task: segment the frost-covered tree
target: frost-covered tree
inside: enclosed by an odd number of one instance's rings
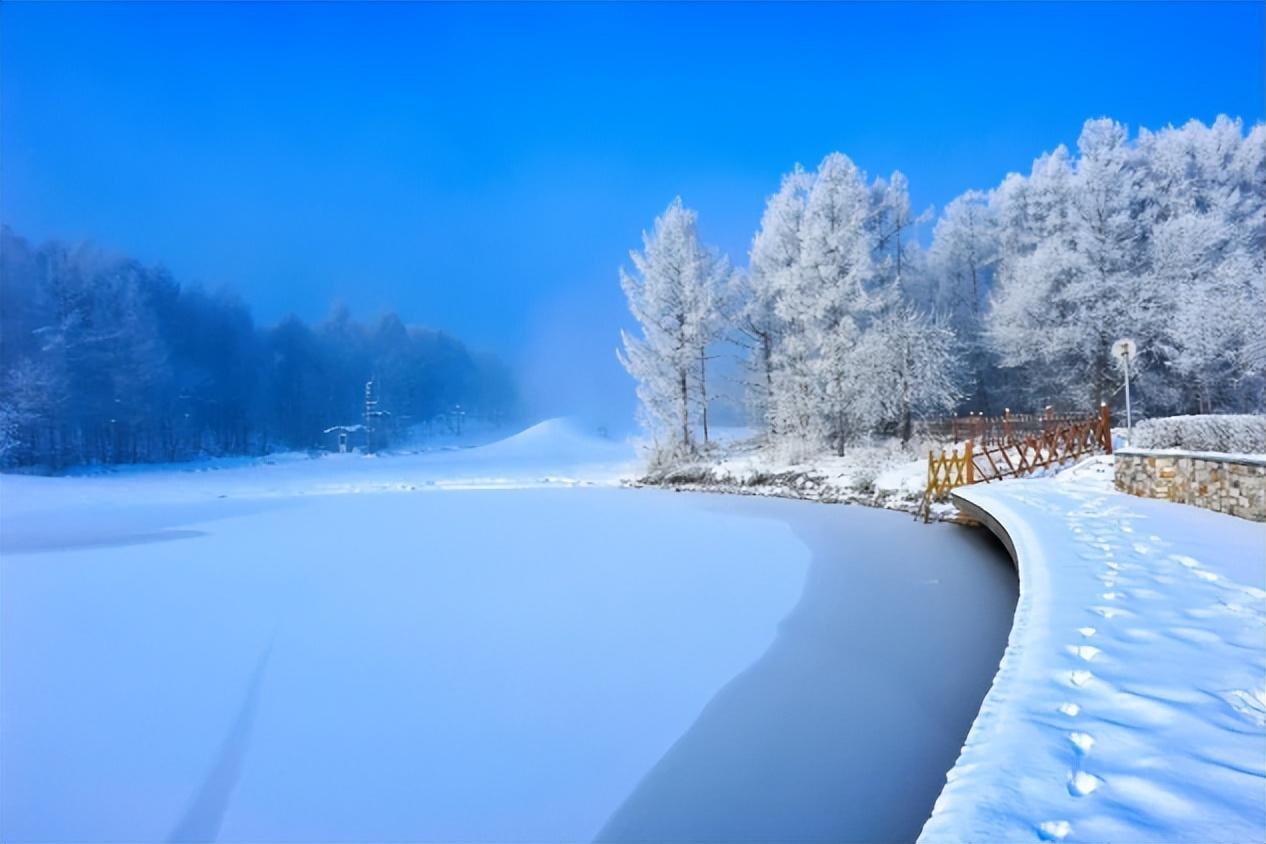
[[[897,434],[905,444],[911,438],[914,418],[951,411],[961,398],[958,382],[958,372],[961,366],[954,332],[943,318],[933,318],[904,303],[899,303],[869,325],[859,342],[854,358],[857,373],[853,412],[872,429]]]
[[[618,354],[621,362],[637,382],[641,423],[654,436],[661,459],[690,456],[696,449],[691,408],[700,408],[700,422],[706,407],[706,362],[709,348],[721,330],[722,297],[731,280],[728,261],[699,240],[696,214],[676,198],[655,221],[651,232],[643,234],[643,251],[630,251],[634,272],[620,271],[621,283],[631,312],[640,327],[640,338],[622,331],[623,351]]]
[[[822,439],[839,454],[855,432],[851,423],[851,355],[859,334],[858,318],[881,307],[883,291],[874,290],[875,275],[868,229],[871,216],[871,196],[863,173],[844,154],[832,153],[820,163],[808,191],[800,233],[800,256],[796,271],[787,274],[777,302],[778,315],[795,329],[783,341],[775,360],[775,415],[780,429],[796,436]]]
[[[80,462],[171,461],[207,454],[256,454],[274,447],[306,448],[319,444],[324,427],[356,421],[362,412],[364,382],[376,372],[386,375],[388,407],[395,415],[423,422],[460,404],[471,412],[495,418],[510,406],[514,389],[499,364],[470,354],[459,342],[440,333],[406,325],[390,314],[373,333],[343,312],[314,332],[295,318],[273,328],[256,328],[246,307],[234,296],[177,283],[166,271],[86,247],[51,243],[35,246],[0,227],[0,450],[0,465],[57,469]]]
[[[1128,335],[1140,343],[1138,397],[1145,412],[1262,409],[1264,377],[1252,351],[1261,313],[1266,309],[1266,128],[1259,125],[1245,135],[1241,122],[1220,116],[1210,127],[1196,121],[1154,132],[1142,131],[1132,143],[1124,126],[1104,118],[1085,123],[1075,158],[1062,148],[1038,159],[1028,177],[1011,174],[992,195],[998,221],[996,286],[986,321],[988,339],[1001,360],[1030,386],[1018,403],[1050,401],[1055,395],[1076,406],[1119,399],[1121,377],[1107,353],[1113,340]]]
[[[1049,379],[1027,379],[1035,391],[1023,403],[1043,404],[1083,384],[1081,374],[1070,370],[1068,356],[1072,350],[1085,351],[1085,345],[1078,346],[1084,329],[1076,315],[1077,302],[1066,294],[1086,272],[1085,255],[1077,250],[1076,222],[1073,211],[1074,171],[1069,151],[1062,146],[1037,160],[1027,180],[1005,182],[999,193],[1002,246],[995,289],[987,322],[988,335],[1003,365],[1030,373],[1040,371],[1051,374]]]
[[[999,252],[997,209],[992,205],[990,195],[979,191],[969,191],[948,203],[936,225],[928,257],[928,274],[934,285],[932,303],[954,328],[959,337],[958,356],[971,380],[968,392],[973,398],[972,407],[978,411],[990,411],[991,382],[997,379],[991,351],[984,339],[984,318]]]
[[[791,173],[784,176],[779,191],[768,198],[759,229],[753,239],[747,272],[736,276],[738,287],[733,298],[737,307],[736,326],[742,345],[747,349],[744,393],[750,414],[770,434],[777,430],[773,412],[775,354],[783,339],[787,326],[785,319],[779,315],[778,302],[783,291],[790,289],[800,265],[800,230],[804,215],[810,178],[798,165]],[[795,331],[803,330],[797,321]]]

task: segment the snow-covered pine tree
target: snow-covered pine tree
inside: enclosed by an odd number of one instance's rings
[[[1076,247],[1076,222],[1073,216],[1074,169],[1069,151],[1062,146],[1036,160],[1027,179],[1018,177],[1006,179],[998,192],[1001,249],[992,303],[986,320],[988,337],[1003,366],[1019,369],[1026,387],[1018,403],[1038,407],[1055,402],[1055,397],[1069,397],[1074,404],[1083,405],[1090,399],[1082,372],[1075,371],[1067,357],[1071,350],[1084,350],[1083,327],[1077,317],[1076,302],[1067,296],[1068,288],[1087,272],[1085,257]]]
[[[931,209],[915,216],[911,209],[908,180],[901,171],[894,171],[889,179],[878,178],[871,184],[871,212],[868,224],[873,246],[873,262],[876,275],[874,285],[889,292],[893,301],[901,297],[912,300],[925,298],[922,282],[915,270],[920,268],[918,243],[911,237],[914,227],[931,219]]]
[[[791,275],[798,271],[800,256],[800,233],[810,181],[809,175],[799,166],[784,176],[779,191],[769,197],[750,251],[748,272],[736,276],[739,287],[734,298],[737,308],[736,328],[742,345],[746,348],[744,394],[751,418],[768,434],[778,431],[774,413],[775,355],[787,330],[802,331],[803,327],[798,320],[792,325],[778,313],[778,301],[783,292],[792,286]]]
[[[871,323],[861,335],[854,356],[856,386],[853,411],[871,430],[897,434],[905,444],[911,439],[914,418],[926,415],[951,411],[961,398],[959,387],[960,362],[955,334],[943,317],[929,316],[901,301]]]
[[[1057,396],[1078,406],[1119,397],[1120,378],[1105,351],[1115,337],[1132,336],[1140,347],[1137,397],[1147,413],[1260,410],[1266,397],[1266,373],[1253,351],[1266,299],[1266,129],[1259,125],[1245,135],[1241,122],[1220,116],[1210,127],[1196,121],[1154,132],[1143,130],[1132,144],[1124,127],[1107,119],[1087,121],[1079,141],[1080,158],[1074,159],[1061,148],[1038,159],[1029,177],[1010,175],[992,195],[998,218],[997,284],[986,321],[989,339],[1004,363],[1034,387],[1011,402],[1037,404]]]
[[[988,194],[973,190],[960,195],[946,206],[934,229],[932,243],[928,253],[928,272],[934,283],[932,303],[954,328],[960,357],[969,376],[968,392],[973,410],[991,412],[990,391],[996,378],[991,353],[984,336],[984,318],[999,250],[997,214]]]
[[[643,234],[643,251],[630,251],[634,272],[620,271],[621,283],[631,311],[641,330],[640,338],[622,331],[623,349],[618,358],[637,382],[640,421],[654,438],[660,461],[690,457],[697,449],[691,413],[706,388],[705,368],[708,349],[720,329],[721,292],[731,278],[728,261],[701,243],[697,229],[697,215],[676,198],[655,221],[651,232]]]
[[[850,355],[858,337],[857,316],[874,310],[881,303],[870,288],[875,280],[867,228],[871,212],[870,193],[862,173],[843,153],[831,153],[820,163],[808,192],[800,235],[800,259],[796,271],[789,273],[776,305],[779,317],[802,328],[787,335],[776,358],[776,414],[781,430],[796,436],[821,438],[839,454],[855,432],[851,429]]]

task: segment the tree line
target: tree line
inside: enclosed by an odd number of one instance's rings
[[[325,321],[312,327],[293,315],[274,326],[257,327],[247,306],[234,295],[178,283],[167,270],[124,257],[109,256],[88,245],[31,244],[5,227],[0,233],[0,465],[57,470],[73,464],[178,461],[202,456],[257,455],[280,449],[306,449],[321,445],[325,428],[362,421],[365,382],[374,377],[381,404],[401,426],[429,421],[458,407],[471,414],[497,416],[512,411],[516,392],[509,371],[495,358],[472,353],[460,341],[440,331],[407,325],[393,312],[371,324],[355,321],[344,307],[336,307]]]
[[[936,218],[927,250],[915,238],[916,227],[933,220],[932,212],[912,213],[907,180],[900,172],[872,180],[845,155],[832,152],[812,172],[797,166],[769,198],[744,266],[738,269],[699,239],[697,215],[676,199],[654,223],[620,280],[640,332],[624,335],[620,358],[637,382],[641,419],[665,459],[694,454],[708,438],[708,412],[718,392],[708,364],[732,344],[743,366],[742,395],[752,423],[768,438],[842,453],[849,443],[875,434],[908,438],[918,417],[948,411],[1001,412],[1005,408],[1082,410],[1121,402],[1122,374],[1111,355],[1113,341],[1129,336],[1140,350],[1132,365],[1136,405],[1143,414],[1260,412],[1266,404],[1266,347],[1261,326],[1266,309],[1266,128],[1221,116],[1210,126],[1197,121],[1131,137],[1124,126],[1107,118],[1086,121],[1074,153],[1062,146],[1037,158],[1028,174],[1011,173],[991,191],[971,190],[951,201]]]

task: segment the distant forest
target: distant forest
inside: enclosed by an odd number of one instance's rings
[[[235,296],[177,282],[167,270],[124,257],[112,257],[88,245],[30,244],[6,227],[0,230],[0,466],[58,470],[71,465],[177,461],[205,456],[258,455],[277,450],[314,448],[322,443],[325,428],[362,421],[366,380],[375,378],[381,409],[389,411],[395,428],[432,423],[455,414],[499,418],[513,411],[516,390],[509,370],[495,358],[470,352],[460,341],[440,331],[408,325],[392,312],[371,324],[357,322],[340,306],[320,325],[310,326],[292,315],[273,327],[257,327],[247,306]]]

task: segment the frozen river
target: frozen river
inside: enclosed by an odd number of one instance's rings
[[[314,841],[855,840],[912,839],[926,817],[994,674],[1016,600],[1016,577],[1002,553],[979,533],[867,508],[599,487],[478,489],[243,495],[228,473],[170,473],[122,479],[3,479],[0,570],[0,839],[15,841]]]

